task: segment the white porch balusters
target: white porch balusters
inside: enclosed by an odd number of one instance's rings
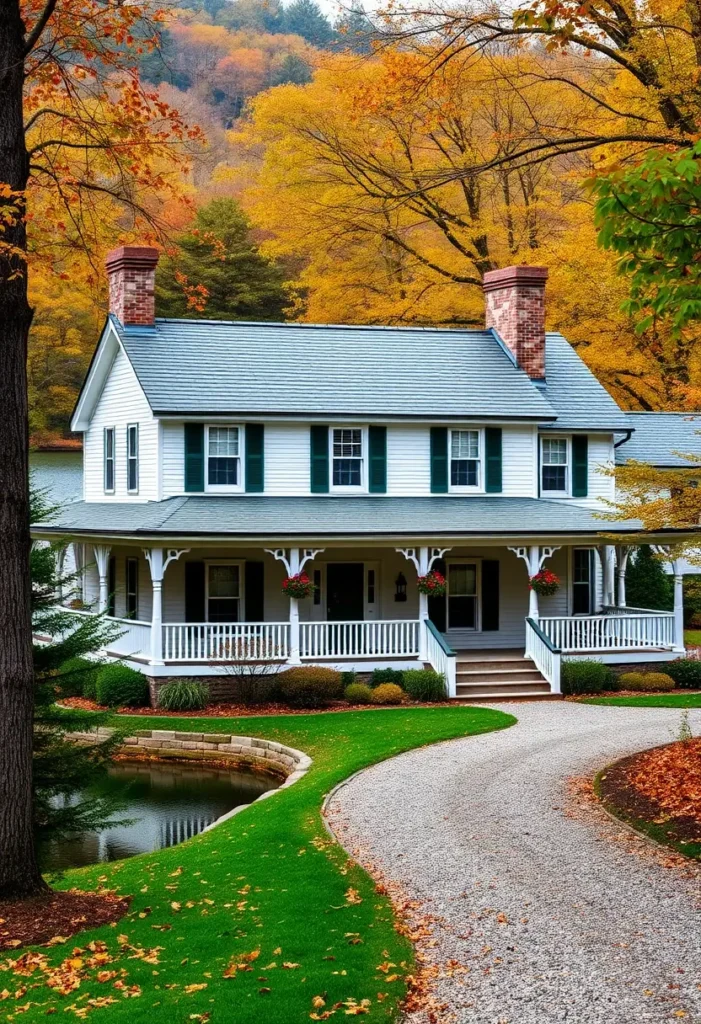
[[[158,665],[163,665],[163,641],[162,588],[164,574],[170,562],[178,559],[191,549],[168,549],[165,555],[163,548],[159,547],[142,549],[149,566],[152,584],[151,650],[150,654],[151,664]]]
[[[288,576],[294,576],[301,572],[308,561],[313,561],[316,556],[326,549],[305,549],[300,553],[300,548],[291,548],[288,556],[284,548],[277,549],[265,549],[266,553],[270,554],[277,560],[282,562],[285,567]],[[299,600],[290,596],[289,601],[290,645],[287,665],[301,665],[300,646],[300,629]]]
[[[626,574],[627,564],[631,549],[629,546],[619,545],[616,549],[616,557],[618,570],[617,591],[617,605],[622,608],[626,607]]]
[[[528,547],[524,546],[508,548],[517,556],[522,559],[526,565],[529,579],[540,571],[546,559],[551,557],[560,547],[531,545]],[[539,606],[538,595],[529,585],[529,606],[528,617],[536,621],[539,619]]]
[[[108,587],[108,580],[109,560],[111,547],[107,545],[94,545],[95,560],[98,572],[99,580],[98,612],[103,613],[107,611],[109,598]]]
[[[452,548],[442,548],[423,546],[419,548],[399,548],[395,550],[416,566],[417,576],[424,576],[430,571],[436,561],[442,558]],[[419,660],[423,662],[428,661],[428,639],[426,627],[426,622],[428,618],[428,595],[419,592]]]

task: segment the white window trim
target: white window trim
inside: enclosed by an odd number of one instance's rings
[[[368,492],[368,427],[357,424],[335,424],[329,427],[328,447],[329,455],[329,488],[331,492],[360,494]],[[361,434],[362,455],[360,460],[361,466],[361,485],[334,485],[333,480],[333,464],[334,460],[333,445],[334,430],[360,430]]]
[[[239,603],[239,623],[243,622],[245,618],[245,560],[219,559],[209,559],[205,561],[205,622],[210,622],[209,613],[210,591],[210,570],[212,566],[234,565],[239,567],[239,595],[237,599]]]
[[[481,599],[482,587],[482,557],[469,557],[446,559],[446,593],[445,597],[446,607],[446,631],[455,633],[464,632],[477,633],[482,631],[482,603]],[[451,565],[474,565],[476,570],[475,577],[475,627],[451,627],[449,620],[449,581]]]
[[[204,454],[204,477],[205,493],[244,493],[245,485],[244,477],[245,471],[245,430],[242,424],[236,423],[214,423],[205,425]],[[221,428],[238,429],[239,449],[238,458],[239,462],[238,485],[209,485],[209,434],[211,428]]]
[[[572,476],[571,453],[571,437],[553,434],[540,436],[539,459],[539,492],[542,497],[550,497],[567,498],[571,497],[571,482]],[[543,483],[543,471],[545,465],[543,459],[543,443],[547,440],[552,440],[565,441],[566,449],[566,461],[565,465],[566,487],[564,490],[549,490],[544,488]]]
[[[116,427],[112,426],[103,428],[103,492],[106,494],[114,494],[116,486]],[[112,466],[112,481],[113,487],[107,488],[107,464],[108,460],[107,453],[107,435],[110,431],[112,435],[112,454],[111,458]]]
[[[448,427],[448,481],[449,493],[484,493],[484,428],[468,425],[461,425]],[[451,484],[452,472],[452,437],[454,432],[469,431],[478,433],[478,456],[477,460],[478,465],[476,485],[455,485]]]
[[[132,494],[139,494],[139,465],[140,457],[139,448],[140,444],[139,427],[139,423],[129,423],[126,427],[126,475],[127,493]],[[133,460],[136,465],[136,486],[133,488],[129,488],[129,465]],[[136,452],[134,458],[130,454],[129,438],[131,430],[135,432],[136,442]]]

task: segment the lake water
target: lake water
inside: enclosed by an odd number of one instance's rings
[[[118,825],[95,832],[87,832],[76,838],[49,844],[42,859],[42,867],[47,871],[77,867],[125,858],[175,845],[198,834],[208,825],[233,808],[253,802],[263,793],[280,785],[280,781],[270,776],[239,771],[218,770],[179,764],[116,762],[108,770],[108,776],[91,792],[118,797],[125,807],[113,815],[113,819],[129,819],[131,823]]]
[[[31,452],[29,464],[32,483],[36,488],[47,489],[49,500],[53,503],[62,505],[82,498],[82,481],[83,475],[81,451],[51,451],[49,452]]]

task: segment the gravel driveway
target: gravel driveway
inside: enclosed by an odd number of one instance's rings
[[[439,967],[434,992],[448,1008],[445,1019],[474,1024],[597,1024],[633,1024],[680,1020],[701,1024],[701,872],[615,824],[572,783],[572,777],[590,776],[609,762],[637,750],[671,741],[679,728],[680,711],[549,703],[498,705],[518,717],[518,725],[501,732],[449,742],[410,752],[363,772],[337,791],[328,810],[330,822],[343,844],[364,863],[397,884],[435,918],[434,945],[425,944],[422,954]],[[701,711],[690,712],[694,734],[701,733]],[[429,1020],[426,1012],[409,1015],[410,1024]]]

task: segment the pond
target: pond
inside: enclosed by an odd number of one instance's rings
[[[129,819],[130,824],[120,824],[47,845],[42,858],[44,871],[59,870],[125,858],[175,845],[196,835],[222,815],[238,806],[251,803],[263,793],[280,785],[280,780],[270,776],[248,772],[152,762],[129,762],[119,761],[110,766],[107,777],[89,793],[112,796],[120,800],[123,808],[113,814],[113,820]]]

